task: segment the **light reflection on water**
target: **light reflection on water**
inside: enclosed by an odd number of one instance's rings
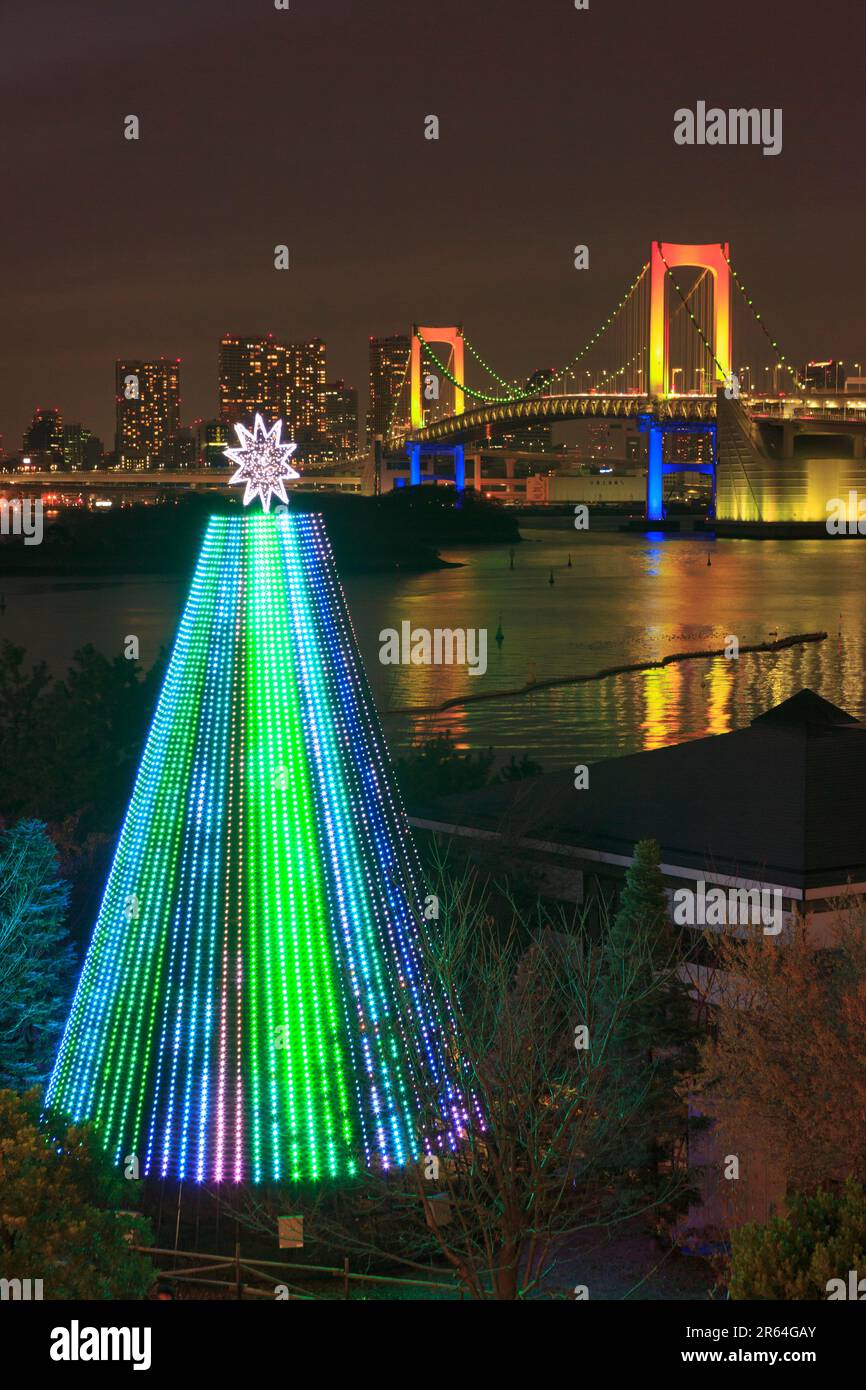
[[[662,657],[669,652],[722,646],[730,633],[744,645],[795,632],[827,630],[829,640],[780,653],[688,662],[650,671],[416,716],[384,714],[385,731],[395,752],[425,733],[448,729],[461,746],[494,747],[502,757],[525,752],[549,768],[731,730],[805,685],[866,719],[866,548],[855,540],[731,541],[524,530],[528,543],[517,547],[513,572],[507,546],[446,554],[464,567],[415,576],[350,576],[344,584],[361,650],[379,708],[432,705],[461,694],[522,686],[532,672],[538,679]],[[121,654],[127,634],[139,636],[142,662],[151,663],[162,643],[171,643],[184,598],[183,586],[172,581],[131,578],[120,583],[5,580],[6,611],[0,617],[0,632],[62,672],[75,648],[89,642],[110,654]],[[379,631],[407,620],[415,627],[478,627],[488,629],[488,671],[474,678],[456,666],[381,666]],[[500,649],[493,639],[500,617],[505,639]]]

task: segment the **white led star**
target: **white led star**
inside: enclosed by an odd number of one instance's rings
[[[239,467],[229,483],[245,483],[244,505],[248,505],[256,495],[260,496],[264,511],[269,512],[271,496],[275,495],[284,503],[288,503],[285,487],[285,480],[296,479],[301,475],[287,462],[297,447],[295,443],[281,444],[282,420],[277,420],[268,432],[261,414],[255,414],[253,432],[239,423],[234,426],[241,447],[225,450],[223,454]]]

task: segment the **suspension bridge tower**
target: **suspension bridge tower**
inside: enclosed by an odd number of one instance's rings
[[[670,353],[670,333],[671,317],[667,281],[675,269],[682,267],[702,269],[712,277],[713,287],[712,341],[708,342],[701,327],[702,340],[709,351],[716,388],[725,385],[731,380],[732,366],[731,282],[729,245],[725,243],[697,244],[676,244],[657,241],[652,244],[650,266],[649,390],[655,400],[673,395]],[[713,511],[715,506],[715,485],[717,442],[715,424],[701,425],[675,421],[661,422],[653,411],[640,418],[640,429],[648,434],[647,519],[657,521],[664,520],[664,478],[667,473],[684,470],[709,474],[713,480]],[[712,439],[712,463],[664,463],[664,438],[667,433],[708,433]],[[683,307],[688,308],[688,303],[679,291]]]
[[[413,324],[410,354],[410,417],[412,430],[422,429],[425,424],[425,415],[422,365],[424,347],[431,343],[448,345],[450,358],[449,371],[454,387],[454,416],[464,414],[465,360],[463,330],[461,325],[445,327],[429,327]],[[465,460],[463,444],[451,446],[439,446],[436,452],[452,454],[454,463],[454,481],[459,492],[465,487]],[[409,446],[410,462],[410,484],[416,485],[421,483],[421,444],[413,443]]]
[[[707,270],[713,279],[713,341],[711,345],[717,385],[724,385],[732,370],[731,283],[729,244],[723,243],[685,245],[657,241],[652,244],[650,270],[649,384],[651,396],[671,395],[670,322],[666,284],[668,274],[678,267],[691,267]]]

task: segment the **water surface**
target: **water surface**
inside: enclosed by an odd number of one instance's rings
[[[866,719],[866,548],[855,540],[737,541],[525,529],[511,569],[508,546],[445,552],[460,568],[408,576],[350,576],[344,584],[358,640],[391,745],[396,752],[423,734],[448,728],[461,746],[494,747],[502,758],[524,752],[549,768],[727,731],[806,685]],[[61,673],[77,647],[89,641],[107,653],[121,653],[127,635],[137,634],[144,665],[172,641],[186,593],[180,581],[134,577],[105,581],[6,580],[0,632]],[[388,715],[388,709],[434,705],[457,695],[522,686],[530,678],[591,672],[610,665],[656,659],[674,651],[720,647],[731,633],[744,645],[791,633],[823,629],[829,640],[776,654],[688,662],[658,670],[453,709],[437,716]],[[475,677],[459,666],[382,666],[379,633],[407,620],[415,627],[472,627],[488,629],[487,672]],[[501,647],[493,640],[499,622],[505,635]]]

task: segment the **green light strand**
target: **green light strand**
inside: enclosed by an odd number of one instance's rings
[[[446,366],[440,360],[419,332],[418,336],[427,356],[449,382],[459,390],[487,404],[507,404],[533,399],[539,395],[539,391],[525,391],[519,394],[510,394],[505,396],[493,395],[478,391],[468,385],[459,383]],[[649,268],[649,262],[646,262],[614,309],[597,331],[564,367],[553,373],[551,382],[563,377],[581,360],[603,335],[612,324],[635,290]]]
[[[779,353],[777,366],[782,366],[788,371],[799,390],[805,389],[795,370],[786,360],[786,355],[779,352],[779,344],[777,340],[773,339],[763,320],[762,315],[757,312],[753,302],[740,278],[729,257],[725,256],[724,258],[739,289],[750,308],[756,321],[773,349]]]
[[[411,360],[411,346],[407,356],[401,383],[395,396],[385,433],[386,438],[391,436],[393,431],[394,421],[403,391],[405,387]]]

